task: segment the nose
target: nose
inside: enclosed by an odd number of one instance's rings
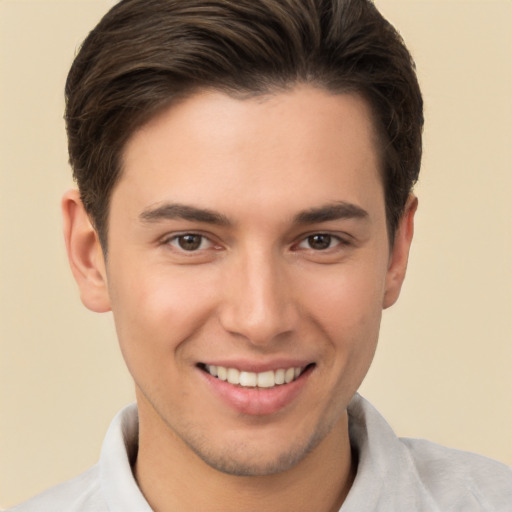
[[[292,280],[287,271],[285,263],[280,262],[278,257],[260,252],[240,258],[230,269],[223,285],[225,291],[220,310],[220,321],[224,329],[232,334],[240,336],[248,340],[251,344],[263,347],[271,344],[289,334],[295,329],[299,318],[299,311],[293,294]]]

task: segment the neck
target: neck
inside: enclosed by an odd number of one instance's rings
[[[199,510],[222,510],[226,512],[250,512],[264,510],[275,512],[311,512],[338,512],[352,484],[355,474],[355,466],[352,459],[348,434],[348,421],[346,413],[326,437],[301,461],[294,467],[281,473],[264,476],[235,476],[223,473],[211,467],[202,460],[178,437],[168,428],[155,428],[144,421],[144,407],[139,403],[140,426],[138,455],[134,471],[136,480],[147,501],[155,512],[195,512]]]

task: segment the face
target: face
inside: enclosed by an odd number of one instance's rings
[[[283,471],[299,463],[308,453],[327,442],[345,418],[346,407],[367,372],[376,347],[382,309],[396,300],[403,277],[409,240],[401,241],[400,228],[395,249],[390,250],[386,227],[384,195],[370,113],[364,101],[355,95],[336,95],[303,86],[289,92],[241,100],[216,92],[202,92],[169,109],[136,132],[125,147],[123,175],[113,191],[109,221],[108,258],[104,275],[106,304],[112,309],[122,351],[137,388],[141,422],[172,443],[180,443],[211,466],[231,474],[260,475]]]

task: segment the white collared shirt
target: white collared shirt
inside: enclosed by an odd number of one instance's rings
[[[398,438],[383,418],[364,398],[356,394],[348,407],[351,444],[358,457],[357,476],[340,512],[512,512],[512,469],[500,463],[478,455],[442,447],[428,441]],[[132,464],[136,457],[138,437],[138,419],[136,405],[132,404],[123,409],[114,419],[106,435],[98,464],[75,479],[57,486],[14,508],[9,512],[153,512],[138,487],[132,472]]]

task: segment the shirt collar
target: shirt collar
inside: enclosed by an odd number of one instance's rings
[[[136,404],[131,404],[120,411],[113,420],[104,440],[100,458],[100,480],[103,493],[111,512],[126,512],[133,510],[140,512],[153,512],[139,488],[132,472],[132,466],[137,456],[139,424]]]
[[[356,511],[360,512],[381,510],[383,506],[392,505],[397,496],[403,496],[405,489],[408,496],[406,500],[413,509],[418,502],[429,503],[432,511],[438,510],[420,483],[414,467],[410,460],[410,455],[384,419],[372,405],[357,393],[348,406],[350,438],[353,452],[357,459],[357,475],[340,512]],[[100,460],[100,478],[102,490],[111,512],[126,512],[133,510],[140,512],[153,512],[139,488],[132,472],[132,466],[137,456],[139,424],[136,404],[131,404],[120,411],[112,422],[103,444]]]

